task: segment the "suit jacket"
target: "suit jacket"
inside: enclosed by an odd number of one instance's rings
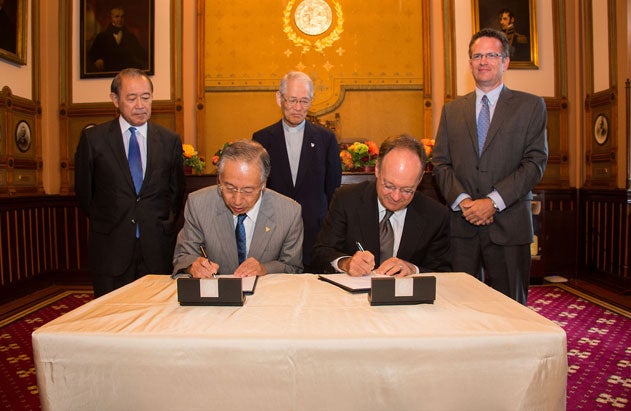
[[[235,227],[232,213],[226,206],[218,191],[217,186],[210,186],[191,193],[187,200],[184,213],[185,220],[184,225],[178,236],[173,260],[174,274],[191,265],[200,255],[200,245],[204,245],[208,258],[219,265],[219,274],[232,274],[239,267],[235,234]],[[268,273],[300,273],[302,269],[302,250],[303,230],[299,204],[292,200],[269,189],[264,189],[254,231],[247,257],[253,257],[261,263]]]
[[[494,216],[494,223],[489,226],[491,241],[501,245],[521,245],[531,243],[533,235],[531,208],[532,190],[543,176],[547,162],[548,151],[546,135],[547,112],[543,99],[534,95],[509,89],[504,87],[500,94],[481,155],[478,156],[477,126],[475,108],[475,92],[446,104],[443,109],[433,154],[434,172],[443,195],[450,207],[461,193],[468,193],[474,199],[482,198],[496,189],[508,208]],[[452,235],[456,237],[473,237],[479,228],[469,223],[460,216],[460,212],[453,212],[451,222]]]
[[[304,136],[295,187],[292,180],[283,127],[282,120],[270,126],[254,133],[253,140],[261,143],[268,152],[271,159],[271,172],[267,181],[267,187],[295,200],[302,206],[302,214],[304,226],[304,245],[303,260],[306,265],[310,264],[310,255],[313,244],[326,214],[335,189],[340,186],[342,170],[339,155],[339,148],[335,135],[327,129],[309,122],[305,122]]]
[[[370,251],[375,257],[376,266],[380,266],[379,222],[376,187],[375,182],[365,182],[343,186],[337,190],[328,213],[314,247],[313,263],[326,272],[335,271],[329,262],[343,256],[351,256],[357,251],[356,242],[360,242],[366,251]],[[446,208],[434,200],[417,191],[408,206],[399,248],[397,254],[398,258],[417,265],[422,272],[438,272],[451,270],[449,255],[449,217]]]
[[[123,272],[130,265],[136,234],[136,222],[139,226],[142,254],[150,273],[170,273],[175,237],[176,221],[181,208],[184,189],[184,179],[182,161],[182,142],[177,134],[159,125],[148,123],[146,172],[140,193],[136,195],[131,175],[118,119],[86,129],[82,132],[75,156],[75,190],[80,206],[89,218],[89,250],[91,271],[98,275],[115,276]]]

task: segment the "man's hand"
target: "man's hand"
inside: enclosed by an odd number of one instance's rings
[[[210,278],[218,272],[219,265],[203,257],[199,257],[190,265],[190,274],[195,278]]]
[[[234,272],[235,277],[244,277],[264,275],[267,274],[266,269],[261,265],[259,261],[252,257],[248,257]]]
[[[343,258],[338,261],[338,267],[352,276],[362,276],[371,273],[375,265],[375,261],[374,256],[371,252],[367,251],[358,251],[351,257]]]
[[[403,277],[415,273],[416,269],[409,263],[396,257],[391,257],[383,262],[374,272],[377,274],[392,276]]]
[[[488,225],[494,222],[494,216],[497,210],[495,208],[491,199],[489,198],[485,198],[474,200],[466,197],[459,205],[462,211],[462,216],[470,223],[477,226]]]

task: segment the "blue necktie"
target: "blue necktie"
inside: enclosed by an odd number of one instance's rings
[[[485,94],[481,99],[482,105],[478,118],[477,126],[478,134],[478,138],[479,156],[481,156],[490,125],[490,117],[489,100]]]
[[[237,216],[237,224],[235,230],[235,232],[237,247],[239,264],[241,264],[245,261],[246,257],[246,234],[244,225],[243,221],[247,216],[247,214],[241,214]]]
[[[136,128],[131,126],[129,129],[131,133],[129,142],[128,159],[131,174],[137,195],[139,193],[142,185],[143,179],[143,175],[141,158],[140,149],[135,132]]]
[[[138,194],[141,188],[143,180],[142,162],[141,161],[140,148],[135,134],[136,128],[131,126],[129,129],[131,133],[129,142],[128,157],[128,161],[132,178],[135,188],[136,194]],[[139,238],[139,227],[136,223],[136,238]]]

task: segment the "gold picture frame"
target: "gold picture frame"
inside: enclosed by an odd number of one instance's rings
[[[538,47],[535,0],[473,0],[473,24],[474,34],[482,28],[494,28],[505,32],[511,44],[511,57],[509,69],[538,69]]]
[[[0,11],[0,58],[22,65],[26,65],[28,8],[27,0],[5,0]]]

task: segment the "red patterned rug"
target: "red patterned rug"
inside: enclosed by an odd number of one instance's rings
[[[567,334],[568,350],[568,366],[567,410],[631,410],[631,314],[599,302],[579,293],[556,286],[530,287],[529,307],[564,328]],[[49,321],[91,300],[93,296],[91,292],[79,291],[65,291],[31,306],[0,322],[0,410],[39,410],[40,406],[32,352],[31,334],[35,329]]]
[[[528,306],[535,311],[559,325],[565,330],[567,337],[568,365],[567,398],[567,410],[631,410],[631,314],[615,307],[604,304],[595,305],[588,296],[555,286],[542,286],[529,288]]]

